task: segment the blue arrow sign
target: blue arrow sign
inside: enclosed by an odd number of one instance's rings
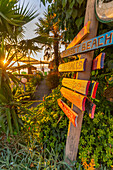
[[[62,52],[61,55],[62,58],[74,55],[79,54],[90,51],[95,50],[99,48],[102,48],[108,46],[113,45],[113,30],[111,31],[106,33],[94,38],[89,40],[77,45]]]

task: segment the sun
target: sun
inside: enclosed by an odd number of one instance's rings
[[[5,64],[8,62],[5,60],[2,62]]]

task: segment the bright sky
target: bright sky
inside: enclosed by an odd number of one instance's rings
[[[43,12],[47,9],[47,5],[46,8],[41,2],[40,4],[40,0],[19,0],[20,4],[23,4],[24,1],[25,5],[26,6],[29,2],[29,8],[30,6],[33,10],[33,8],[38,11],[39,15],[39,16],[24,26],[26,27],[25,32],[25,38],[23,39],[30,39],[36,36],[35,33],[34,29],[35,30],[36,29],[36,25],[35,24],[38,20],[38,18],[43,17]],[[36,56],[34,56],[34,58],[40,60],[40,57],[42,61],[43,59],[44,51],[40,51],[42,52],[38,52]]]
[[[24,1],[25,7],[29,2],[29,7],[33,8],[38,11],[39,15],[39,16],[27,24],[24,26],[26,26],[25,33],[25,38],[23,39],[30,39],[36,36],[35,33],[36,26],[35,23],[38,22],[38,18],[43,17],[43,13],[46,9],[47,10],[49,4],[46,4],[46,8],[41,2],[40,4],[40,0],[19,0],[20,4],[22,5]],[[39,59],[43,60],[44,50],[41,51],[36,53],[38,54],[30,57],[34,57],[36,59],[41,60]],[[64,48],[62,45],[61,51],[65,49]]]

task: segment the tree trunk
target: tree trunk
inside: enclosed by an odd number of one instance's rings
[[[54,49],[54,57],[55,65],[55,69],[58,73],[59,60],[58,52],[59,46],[59,42],[56,40],[54,40],[54,45],[53,43]],[[55,35],[54,38],[57,38],[59,36]]]

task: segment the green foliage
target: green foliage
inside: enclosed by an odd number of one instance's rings
[[[87,113],[85,113],[82,126],[81,136],[79,146],[79,151],[78,156],[81,160],[83,158],[87,160],[88,163],[92,159],[94,159],[95,165],[95,167],[101,169],[100,166],[106,167],[106,169],[110,169],[113,165],[113,132],[112,134],[113,128],[113,103],[109,101],[113,99],[113,90],[112,92],[113,86],[112,78],[113,70],[111,62],[112,64],[113,55],[113,51],[112,47],[107,47],[106,49],[102,49],[98,50],[95,51],[95,57],[101,52],[105,52],[105,61],[104,68],[100,70],[96,70],[91,72],[91,80],[94,80],[99,82],[99,84],[97,92],[96,97],[93,102],[96,104],[96,110],[95,115],[93,121],[89,118]],[[100,28],[99,32],[101,32],[105,31],[106,26],[103,26],[103,31]]]
[[[54,72],[52,72],[48,74],[46,80],[46,82],[49,88],[52,89],[56,88],[59,84],[60,82],[59,83],[60,75],[59,77],[58,73]]]
[[[21,33],[23,29],[22,28],[23,25],[28,22],[35,18],[38,14],[37,15],[37,11],[35,11],[30,8],[28,8],[28,3],[27,6],[24,6],[24,4],[20,7],[19,3],[17,7],[18,0],[1,0],[0,3],[0,39],[3,35],[6,38],[10,37],[11,38],[16,38],[17,40],[17,37],[15,37]]]
[[[113,133],[112,135],[113,127],[113,121],[112,117],[113,109],[111,109],[111,106],[109,102],[105,102],[103,99],[103,102],[95,102],[97,106],[96,109],[95,118],[92,120],[89,118],[87,113],[85,113],[84,118],[84,120],[82,126],[81,136],[79,146],[79,158],[82,159],[82,158],[87,159],[87,161],[94,159],[95,165],[99,168],[101,163],[109,168],[111,167],[113,160],[113,147],[112,149],[113,143]]]
[[[15,100],[19,102],[22,101],[20,102],[24,102],[24,100],[28,100],[29,98],[29,100],[34,98],[34,93],[36,89],[36,88],[32,83],[31,81],[30,81],[26,83],[25,88],[26,91],[24,91],[24,86],[21,82],[17,87],[15,84],[12,84],[13,88],[12,86],[12,92]]]
[[[19,79],[10,72],[9,71],[13,64],[19,61],[17,57],[17,53],[19,52],[19,48],[15,47],[17,42],[17,36],[21,34],[22,32],[22,26],[33,19],[38,15],[36,10],[35,11],[30,8],[28,10],[28,4],[25,8],[24,4],[20,7],[19,3],[17,6],[18,0],[1,0],[0,3],[0,41],[1,39],[0,46],[0,131],[2,130],[6,132],[7,133],[13,134],[13,130],[16,129],[19,133],[19,125],[20,119],[19,121],[18,115],[27,110],[27,109],[22,107],[23,103],[19,103],[15,98],[11,90],[10,84],[10,80],[12,80],[16,85],[20,83]],[[14,47],[12,51],[11,43],[13,43]],[[12,62],[16,57],[16,61],[12,63]],[[6,59],[6,63],[2,62]],[[24,51],[23,53],[21,59],[24,55]]]
[[[55,0],[53,4],[48,6],[48,12],[51,15],[55,13],[56,14],[56,18],[55,16],[54,21],[60,21],[59,24],[59,28],[64,31],[62,40],[64,41],[68,41],[68,42],[73,39],[78,32],[83,26],[84,16],[85,16],[86,2],[88,1],[84,0]],[[44,5],[45,5],[42,0],[40,0]]]
[[[13,136],[13,139],[10,135],[8,139],[7,139],[5,135],[2,134],[1,138],[0,139],[0,169],[2,170],[6,169],[11,170],[19,169],[17,170],[26,170],[24,169],[31,170],[37,170],[35,169],[42,170],[50,169],[53,170],[57,169],[68,170],[76,170],[76,168],[71,168],[71,166],[76,164],[76,162],[73,162],[72,165],[69,166],[65,161],[60,161],[58,153],[55,153],[53,149],[52,149],[51,153],[48,149],[41,149],[37,144],[36,140],[32,141],[32,138],[27,146],[24,140],[24,144],[22,144],[23,141],[25,136]],[[80,164],[79,167],[82,167]]]
[[[60,91],[60,86],[57,87],[59,88],[54,89],[50,95],[44,98],[45,101],[44,101],[40,104],[34,109],[32,109],[32,113],[29,117],[27,113],[25,116],[21,116],[24,122],[24,127],[23,131],[27,134],[28,134],[28,138],[31,135],[33,135],[33,138],[37,138],[38,143],[45,148],[47,148],[49,151],[52,147],[56,153],[60,153],[60,158],[62,158],[64,154],[65,143],[66,141],[66,137],[68,125],[68,120],[64,113],[62,112],[57,103],[57,99],[61,97]]]
[[[38,23],[36,23],[37,27],[37,29],[35,30],[38,35],[38,37],[36,37],[36,41],[37,43],[37,39],[40,37],[41,37],[43,41],[44,40],[43,44],[45,45],[45,50],[44,59],[46,56],[48,60],[50,58],[52,57],[52,53],[50,51],[53,47],[54,60],[54,64],[56,71],[58,71],[59,59],[59,44],[61,37],[59,25],[59,21],[54,20],[54,19],[56,16],[57,15],[52,13],[52,14],[44,12],[44,18],[40,18]]]
[[[40,81],[43,80],[43,75],[40,71],[39,73],[34,75],[33,78],[31,78],[30,82],[35,86],[40,84]]]
[[[113,118],[112,120],[113,112],[112,103],[111,103],[101,96],[101,100],[96,100],[99,98],[100,92],[97,93],[97,98],[94,102],[97,106],[96,110],[95,117],[92,121],[89,117],[87,113],[84,114],[84,118],[82,128],[80,141],[79,145],[79,149],[77,161],[80,163],[82,159],[86,160],[88,164],[92,159],[94,159],[95,167],[98,168],[107,167],[105,168],[110,169],[112,165],[113,157],[113,147],[112,149],[113,143],[113,133],[112,135],[113,127]],[[23,121],[25,122],[23,130],[28,136],[32,136],[37,140],[39,145],[43,148],[47,148],[49,150],[54,149],[56,153],[60,153],[59,158],[63,158],[66,141],[67,132],[68,128],[68,119],[63,112],[62,112],[57,103],[57,99],[61,97],[60,90],[60,85],[58,88],[54,89],[50,95],[44,98],[44,101],[40,104],[34,109],[32,109],[32,113],[28,116],[29,115],[22,116]]]

